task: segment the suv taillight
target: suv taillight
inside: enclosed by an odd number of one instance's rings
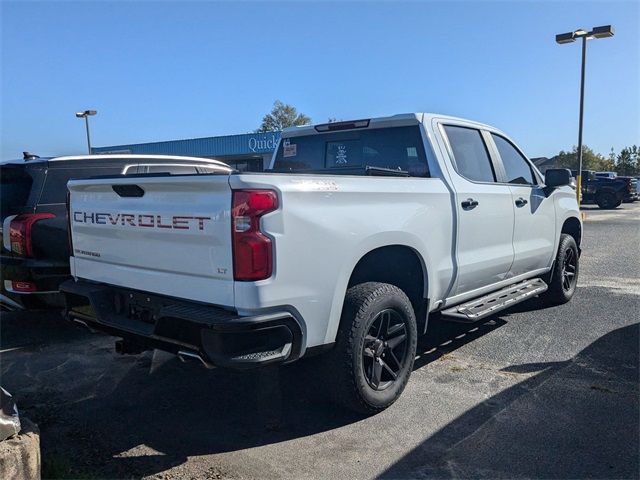
[[[234,190],[232,198],[232,235],[233,249],[234,279],[238,281],[253,281],[262,280],[270,277],[273,270],[273,249],[271,239],[260,231],[260,217],[278,208],[278,199],[275,191],[269,190]]]
[[[50,213],[41,213],[37,214],[21,214],[17,216],[11,221],[9,226],[11,251],[16,254],[22,256],[29,257],[33,257],[32,230],[33,225],[38,221],[55,217],[55,215]]]

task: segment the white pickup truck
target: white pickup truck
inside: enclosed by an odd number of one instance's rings
[[[121,338],[115,346],[123,354],[157,348],[213,366],[241,368],[290,361],[323,351],[333,390],[349,407],[372,414],[386,408],[399,397],[412,371],[418,334],[425,333],[429,315],[436,313],[451,321],[474,322],[535,295],[548,305],[568,302],[576,289],[582,225],[569,170],[549,170],[544,178],[507,135],[488,125],[440,115],[418,113],[285,129],[269,170],[263,173],[231,173],[204,175],[142,175],[69,181],[72,279],[63,285],[69,318]]]

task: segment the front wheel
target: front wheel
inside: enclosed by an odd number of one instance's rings
[[[579,257],[578,248],[574,238],[570,235],[566,234],[562,234],[560,240],[554,268],[549,284],[549,288],[541,297],[544,304],[548,306],[554,306],[563,304],[569,302],[573,296],[576,289],[579,271]]]
[[[403,291],[393,285],[375,282],[369,282],[351,287],[347,292],[335,348],[329,354],[327,371],[335,385],[334,390],[338,401],[353,410],[367,414],[374,414],[387,408],[397,400],[406,386],[413,367],[416,352],[417,338],[416,320],[412,305]]]

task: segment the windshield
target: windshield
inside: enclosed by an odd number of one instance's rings
[[[418,126],[341,131],[287,138],[280,142],[273,168],[274,171],[283,172],[364,175],[375,169],[386,169],[406,173],[410,176],[424,177],[429,175],[426,157],[420,131]]]

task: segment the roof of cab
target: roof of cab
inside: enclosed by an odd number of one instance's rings
[[[415,125],[421,123],[428,123],[435,119],[447,120],[457,122],[462,122],[482,128],[498,131],[495,127],[471,120],[452,116],[434,113],[423,113],[417,112],[415,113],[406,113],[389,116],[369,118],[361,120],[369,120],[369,124],[367,128],[377,128]],[[319,125],[326,125],[326,122],[321,124],[316,124],[292,127],[285,128],[282,133],[284,137],[291,137],[325,132],[319,132],[314,128]],[[356,122],[361,119],[354,119],[346,122]]]

